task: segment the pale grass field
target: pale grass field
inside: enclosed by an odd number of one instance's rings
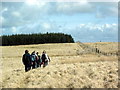
[[[0,72],[0,76],[2,79],[0,83],[1,83],[2,88],[117,88],[118,84],[118,57],[114,55],[115,56],[105,56],[97,54],[86,54],[78,55],[77,53],[78,49],[80,52],[85,51],[83,49],[79,47],[77,43],[67,43],[61,44],[57,43],[59,44],[46,44],[30,45],[12,46],[8,46],[0,47],[2,50],[1,55],[2,53],[2,60],[0,68],[2,72]],[[50,64],[47,67],[43,68],[38,68],[30,71],[26,73],[24,71],[24,66],[22,63],[22,59],[21,59],[23,54],[26,49],[27,49],[31,52],[35,50],[36,51],[37,51],[41,54],[43,50],[46,50],[48,55],[50,56],[51,60]],[[104,50],[106,52],[117,52],[118,48],[118,44],[116,43],[106,43],[101,42],[96,44],[100,50]],[[93,46],[97,43],[86,43],[85,44],[92,46]]]
[[[109,52],[113,53],[118,51],[118,42],[113,42],[115,43],[111,42],[98,42],[94,43],[84,43],[92,47],[96,47],[99,48],[100,51]]]

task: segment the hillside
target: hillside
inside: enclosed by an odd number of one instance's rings
[[[118,59],[117,55],[114,54],[110,55],[105,55],[96,53],[91,51],[96,43],[86,43],[82,44],[78,43],[66,43],[62,44],[58,43],[60,44],[48,44],[28,45],[12,46],[8,46],[0,47],[2,50],[1,55],[2,53],[2,62],[1,64],[2,74],[0,74],[2,78],[2,82],[1,83],[3,88],[44,88],[42,87],[51,88],[79,88],[117,88],[118,84]],[[31,52],[35,50],[39,52],[40,54],[44,50],[46,50],[48,55],[50,56],[51,60],[50,64],[47,67],[43,68],[38,68],[30,71],[26,73],[24,71],[24,67],[21,60],[23,54],[25,49],[27,49]],[[113,53],[117,53],[117,43],[107,43],[99,42],[101,43],[97,43],[97,48],[102,52]]]

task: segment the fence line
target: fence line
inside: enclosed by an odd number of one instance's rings
[[[79,50],[81,49],[77,50],[77,54],[91,53],[103,55],[108,56],[113,56],[117,55],[118,57],[118,53],[117,52],[113,53],[107,53],[98,49],[99,48],[95,48],[88,45],[86,45],[81,42],[77,42],[79,47],[80,49],[80,47],[84,49],[86,51],[80,52]]]

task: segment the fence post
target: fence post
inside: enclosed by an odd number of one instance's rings
[[[97,47],[96,49],[96,54],[97,52]]]
[[[99,54],[99,49],[98,52]]]
[[[112,57],[112,52],[111,55]]]

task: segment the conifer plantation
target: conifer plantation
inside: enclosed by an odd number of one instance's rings
[[[62,33],[47,33],[43,34],[39,33],[40,34],[22,34],[10,35],[6,35],[0,36],[0,39],[2,39],[2,46],[18,45],[24,45],[33,44],[37,44],[52,43],[74,43],[74,40],[71,35],[66,34]]]

